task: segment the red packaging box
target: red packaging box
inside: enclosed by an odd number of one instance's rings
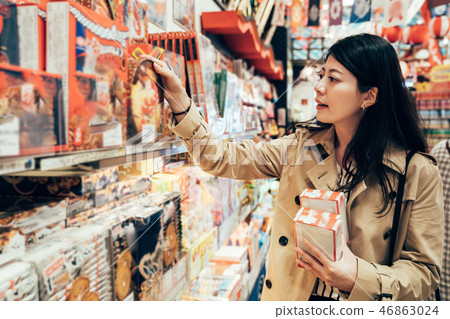
[[[62,101],[62,77],[58,75],[35,70],[31,70],[9,65],[0,65],[0,157],[49,153],[67,149],[67,143],[65,138],[64,113]]]
[[[348,242],[349,238],[347,222],[346,205],[346,200],[344,194],[341,192],[328,191],[324,190],[309,189],[305,189],[300,196],[300,202],[302,207],[310,208],[316,210],[339,214],[341,220],[342,232],[344,236],[344,241]]]
[[[303,238],[305,238],[332,260],[336,261],[340,259],[342,255],[342,241],[341,222],[339,214],[324,212],[302,207],[298,212],[294,219],[294,225],[296,240],[296,246],[301,248],[308,253],[311,254],[308,248],[304,245]],[[296,258],[300,258],[298,254]]]
[[[147,43],[148,39],[148,20],[147,15],[148,5],[146,1],[140,0],[130,0],[126,1],[128,5],[124,7],[126,11],[126,14],[124,24],[128,27],[129,31],[129,39],[130,45],[137,44],[143,44]]]
[[[63,91],[69,93],[64,96],[64,105],[67,111],[69,151],[84,150],[122,146],[126,137],[126,92],[125,88],[126,78],[126,51],[128,32],[127,28],[93,11],[74,2],[60,1],[47,3],[47,70],[63,75]]]
[[[128,64],[128,81],[127,85],[128,99],[128,142],[137,143],[151,143],[157,141],[160,135],[161,117],[161,112],[163,104],[163,95],[160,77],[154,72],[151,60],[133,59],[129,59]]]
[[[13,65],[35,70],[45,70],[45,16],[46,0],[40,0],[32,1],[30,0],[0,0],[0,16],[2,22],[0,26],[0,63]]]

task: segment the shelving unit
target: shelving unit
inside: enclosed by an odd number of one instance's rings
[[[223,36],[229,50],[241,58],[247,59],[252,66],[259,72],[269,79],[274,80],[282,80],[284,76],[283,66],[281,62],[275,60],[272,47],[266,47],[259,37],[255,21],[251,18],[247,20],[239,11],[220,11],[218,12],[203,12],[201,17],[203,30],[209,33]]]
[[[0,175],[10,174],[37,169],[43,171],[63,168],[86,163],[91,163],[94,168],[104,168],[113,166],[122,165],[144,160],[160,157],[174,155],[187,152],[186,148],[183,144],[181,140],[170,140],[170,141],[131,145],[115,148],[66,153],[52,154],[46,154],[27,157],[0,158]],[[254,137],[259,131],[246,131],[248,132],[226,134],[220,138],[224,139],[245,139]]]

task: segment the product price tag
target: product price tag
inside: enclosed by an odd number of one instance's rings
[[[70,281],[70,277],[67,271],[65,266],[64,257],[60,257],[60,258],[53,262],[43,270],[43,279],[48,295],[51,296],[55,292],[59,290],[59,289]]]
[[[142,127],[142,143],[151,143],[155,142],[156,138],[156,129],[154,124],[143,124]]]
[[[11,119],[0,119],[0,156],[14,156],[19,155],[19,118],[15,117]]]
[[[106,147],[117,146],[122,145],[123,142],[122,137],[122,126],[123,125],[119,124],[118,125],[108,131],[103,133],[103,146]]]

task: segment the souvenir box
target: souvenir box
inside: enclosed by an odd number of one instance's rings
[[[20,229],[11,227],[0,227],[0,265],[4,264],[14,259],[22,257],[25,253],[25,237],[21,234]]]
[[[128,32],[127,28],[95,12],[72,1],[58,1],[47,3],[47,70],[56,73],[63,74],[63,91],[69,93],[64,96],[64,105],[67,112],[69,151],[114,147],[123,145],[126,137],[126,92],[125,88],[127,67],[126,51]]]
[[[157,194],[153,194],[148,197],[148,201],[153,205],[163,208],[162,223],[163,221],[163,246],[164,252],[163,256],[164,266],[164,273],[173,267],[178,261],[181,255],[182,226],[181,221],[180,198],[180,193],[172,192],[171,193]]]
[[[0,267],[0,301],[35,301],[39,300],[38,285],[38,277],[35,271],[29,263],[15,261]]]
[[[29,172],[15,176],[6,176],[0,177],[0,194],[4,195],[43,196],[54,196],[71,197],[82,196],[93,192],[97,190],[105,189],[109,185],[117,182],[119,177],[117,167],[94,171],[74,170],[43,171]]]
[[[35,243],[40,241],[53,233],[65,228],[65,223],[67,208],[67,201],[65,198],[55,199],[32,197],[0,197],[0,227],[12,227],[20,229],[21,234],[25,235],[25,241],[27,245]]]
[[[348,242],[348,238],[346,206],[346,200],[342,192],[336,192],[323,190],[309,189],[305,189],[300,196],[300,203],[302,207],[305,207],[320,211],[332,213],[336,213],[340,215],[341,225],[344,236],[345,241]]]
[[[40,300],[47,301],[75,301],[79,300],[86,301],[112,300],[112,286],[110,270],[111,261],[106,244],[106,234],[101,227],[91,225],[80,228],[69,228],[32,247],[23,258],[23,261],[31,263],[37,271],[39,278],[39,286]]]
[[[153,69],[153,63],[149,60],[133,59],[129,59],[128,64],[128,79],[127,86],[128,98],[127,102],[128,108],[128,143],[136,144],[143,143],[151,143],[157,141],[160,135],[161,119],[161,113],[163,105],[163,96],[161,80]]]
[[[35,70],[45,70],[45,13],[46,1],[18,0],[1,0],[0,5],[2,13],[2,26],[0,29],[0,63],[13,65]]]
[[[133,222],[138,240],[136,246],[133,256],[136,261],[136,270],[133,274],[133,280],[135,287],[135,292],[138,300],[143,301],[156,301],[161,300],[162,296],[163,282],[163,262],[165,251],[162,249],[166,241],[163,242],[163,226],[161,222],[163,211],[160,207],[148,206],[141,206],[137,214],[133,218]]]
[[[207,275],[205,274],[194,280],[189,286],[181,298],[186,301],[192,301],[196,300],[199,301],[203,300],[220,301],[235,301],[239,300],[241,291],[241,285],[240,276],[236,275],[232,276],[218,275]]]
[[[296,247],[300,247],[307,252],[311,253],[302,240],[305,238],[312,244],[319,249],[330,259],[336,261],[340,259],[342,255],[342,236],[340,214],[324,212],[302,207],[298,212],[294,219],[294,223],[296,240]],[[298,253],[297,256],[299,258]]]
[[[60,75],[52,74],[45,72],[26,69],[10,65],[0,65],[0,156],[12,156],[50,153],[67,149],[65,134],[64,112],[63,103],[62,79]]]

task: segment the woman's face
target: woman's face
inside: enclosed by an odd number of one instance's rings
[[[333,57],[331,54],[319,73],[320,79],[314,87],[316,94],[316,98],[317,118],[320,122],[333,124],[337,126],[352,128],[352,129],[357,127],[363,115],[362,105],[365,95],[358,90],[356,77]]]

